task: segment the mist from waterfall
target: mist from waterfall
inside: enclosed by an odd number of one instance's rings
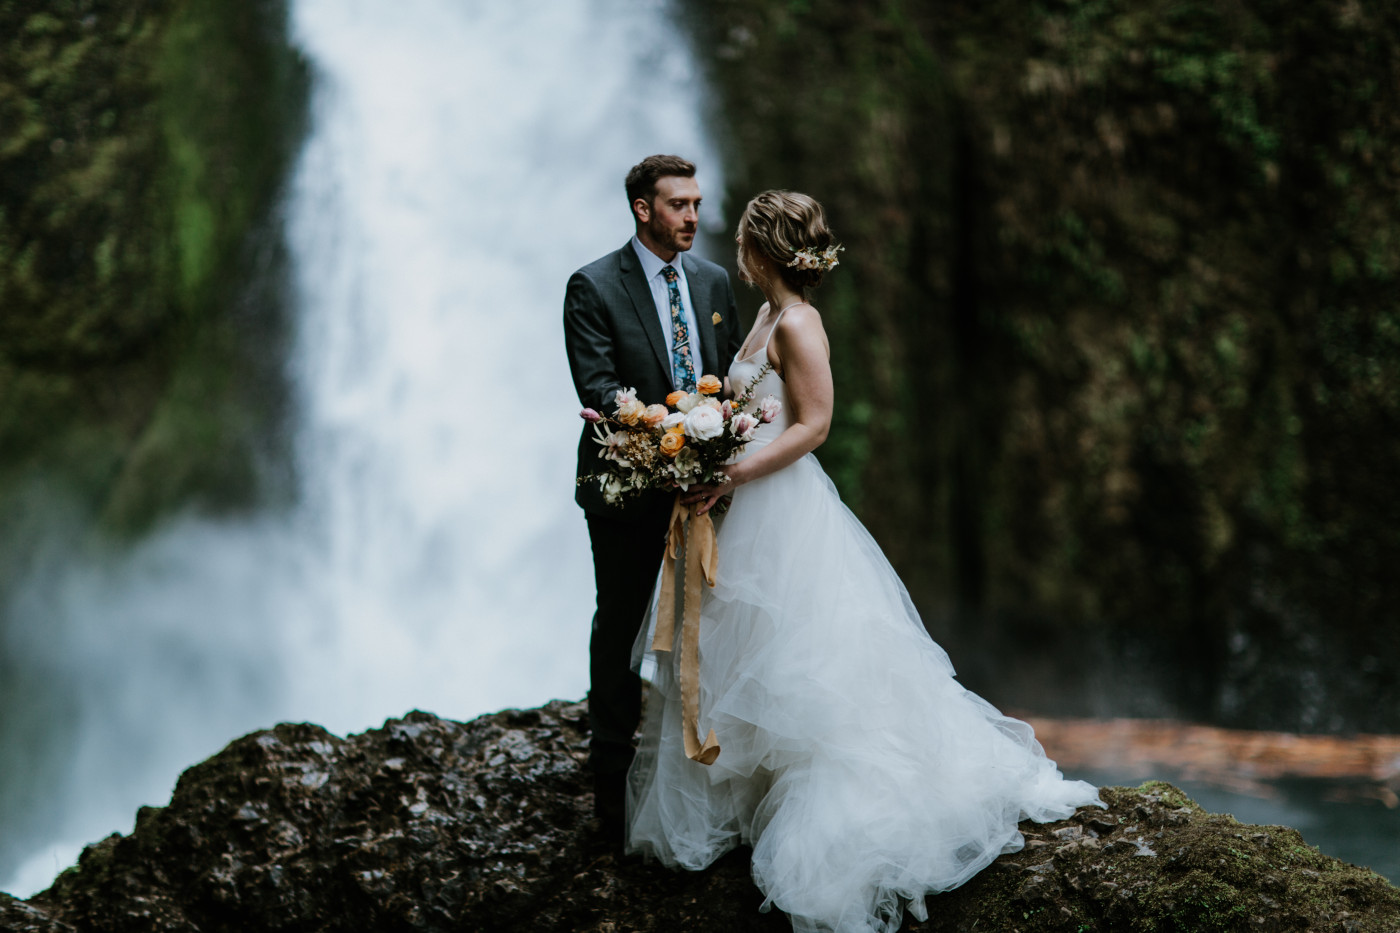
[[[64,722],[34,722],[65,742],[62,776],[43,787],[42,830],[26,835],[22,860],[0,861],[0,889],[24,897],[42,888],[91,841],[130,828],[137,806],[164,804],[180,771],[248,731],[283,721],[314,721],[340,733],[367,729],[416,707],[454,718],[585,693],[593,586],[585,526],[571,496],[578,424],[559,323],[564,284],[570,271],[624,242],[632,230],[621,182],[628,167],[651,152],[679,152],[700,162],[710,222],[718,221],[718,160],[703,132],[698,79],[684,37],[661,3],[582,0],[544,5],[438,0],[292,0],[291,35],[314,69],[310,131],[285,196],[285,230],[294,267],[296,341],[287,366],[297,402],[295,456],[300,495],[292,508],[228,521],[186,516],[116,558],[77,557],[60,547],[38,555],[7,607],[11,655],[63,685]]]

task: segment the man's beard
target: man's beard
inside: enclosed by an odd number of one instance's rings
[[[666,227],[659,223],[653,223],[648,226],[651,237],[658,245],[669,251],[681,252],[689,250],[693,244],[695,230],[677,230]],[[679,235],[686,232],[692,235],[689,242],[683,241]]]

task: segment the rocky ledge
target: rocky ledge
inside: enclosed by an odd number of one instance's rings
[[[703,873],[678,872],[616,856],[597,839],[584,757],[587,725],[584,705],[555,701],[540,709],[505,711],[462,724],[417,711],[364,734],[341,739],[314,725],[283,725],[244,737],[183,775],[167,808],[142,808],[133,833],[96,842],[50,889],[25,902],[0,895],[0,930],[33,932],[358,931],[566,930],[573,931],[788,930],[782,914],[757,912],[761,899],[749,878],[746,850],[736,851]],[[1104,788],[1108,811],[1090,809],[1055,825],[1025,824],[1027,847],[1001,859],[962,889],[929,899],[930,922],[906,924],[908,930],[951,931],[1392,931],[1400,929],[1400,892],[1374,873],[1320,854],[1290,828],[1242,825],[1228,816],[1205,813],[1171,785],[1152,781],[1137,789]]]

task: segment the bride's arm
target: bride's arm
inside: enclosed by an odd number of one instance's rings
[[[785,313],[773,338],[772,354],[780,363],[786,390],[789,425],[779,436],[766,446],[726,469],[729,481],[718,485],[693,487],[683,501],[689,503],[700,502],[699,514],[707,511],[722,497],[731,493],[736,487],[768,475],[789,465],[816,448],[827,438],[834,404],[834,395],[828,352],[828,344],[818,312],[808,305],[794,306]]]

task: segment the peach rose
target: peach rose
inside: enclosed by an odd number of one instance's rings
[[[673,458],[680,452],[685,445],[685,438],[683,433],[672,431],[667,431],[662,437],[659,444],[661,452],[668,457]]]
[[[634,399],[619,404],[617,411],[617,418],[626,425],[636,425],[640,419],[646,407],[642,402]]]
[[[681,390],[676,390],[667,395],[665,401],[666,406],[677,407],[680,401],[685,398],[688,393]]]
[[[723,387],[722,381],[717,377],[710,374],[705,374],[699,379],[697,385],[697,391],[702,394],[707,395],[714,395],[720,392]]]
[[[650,428],[655,428],[661,425],[662,421],[666,418],[669,412],[665,405],[653,404],[647,406],[641,415],[641,420]]]

